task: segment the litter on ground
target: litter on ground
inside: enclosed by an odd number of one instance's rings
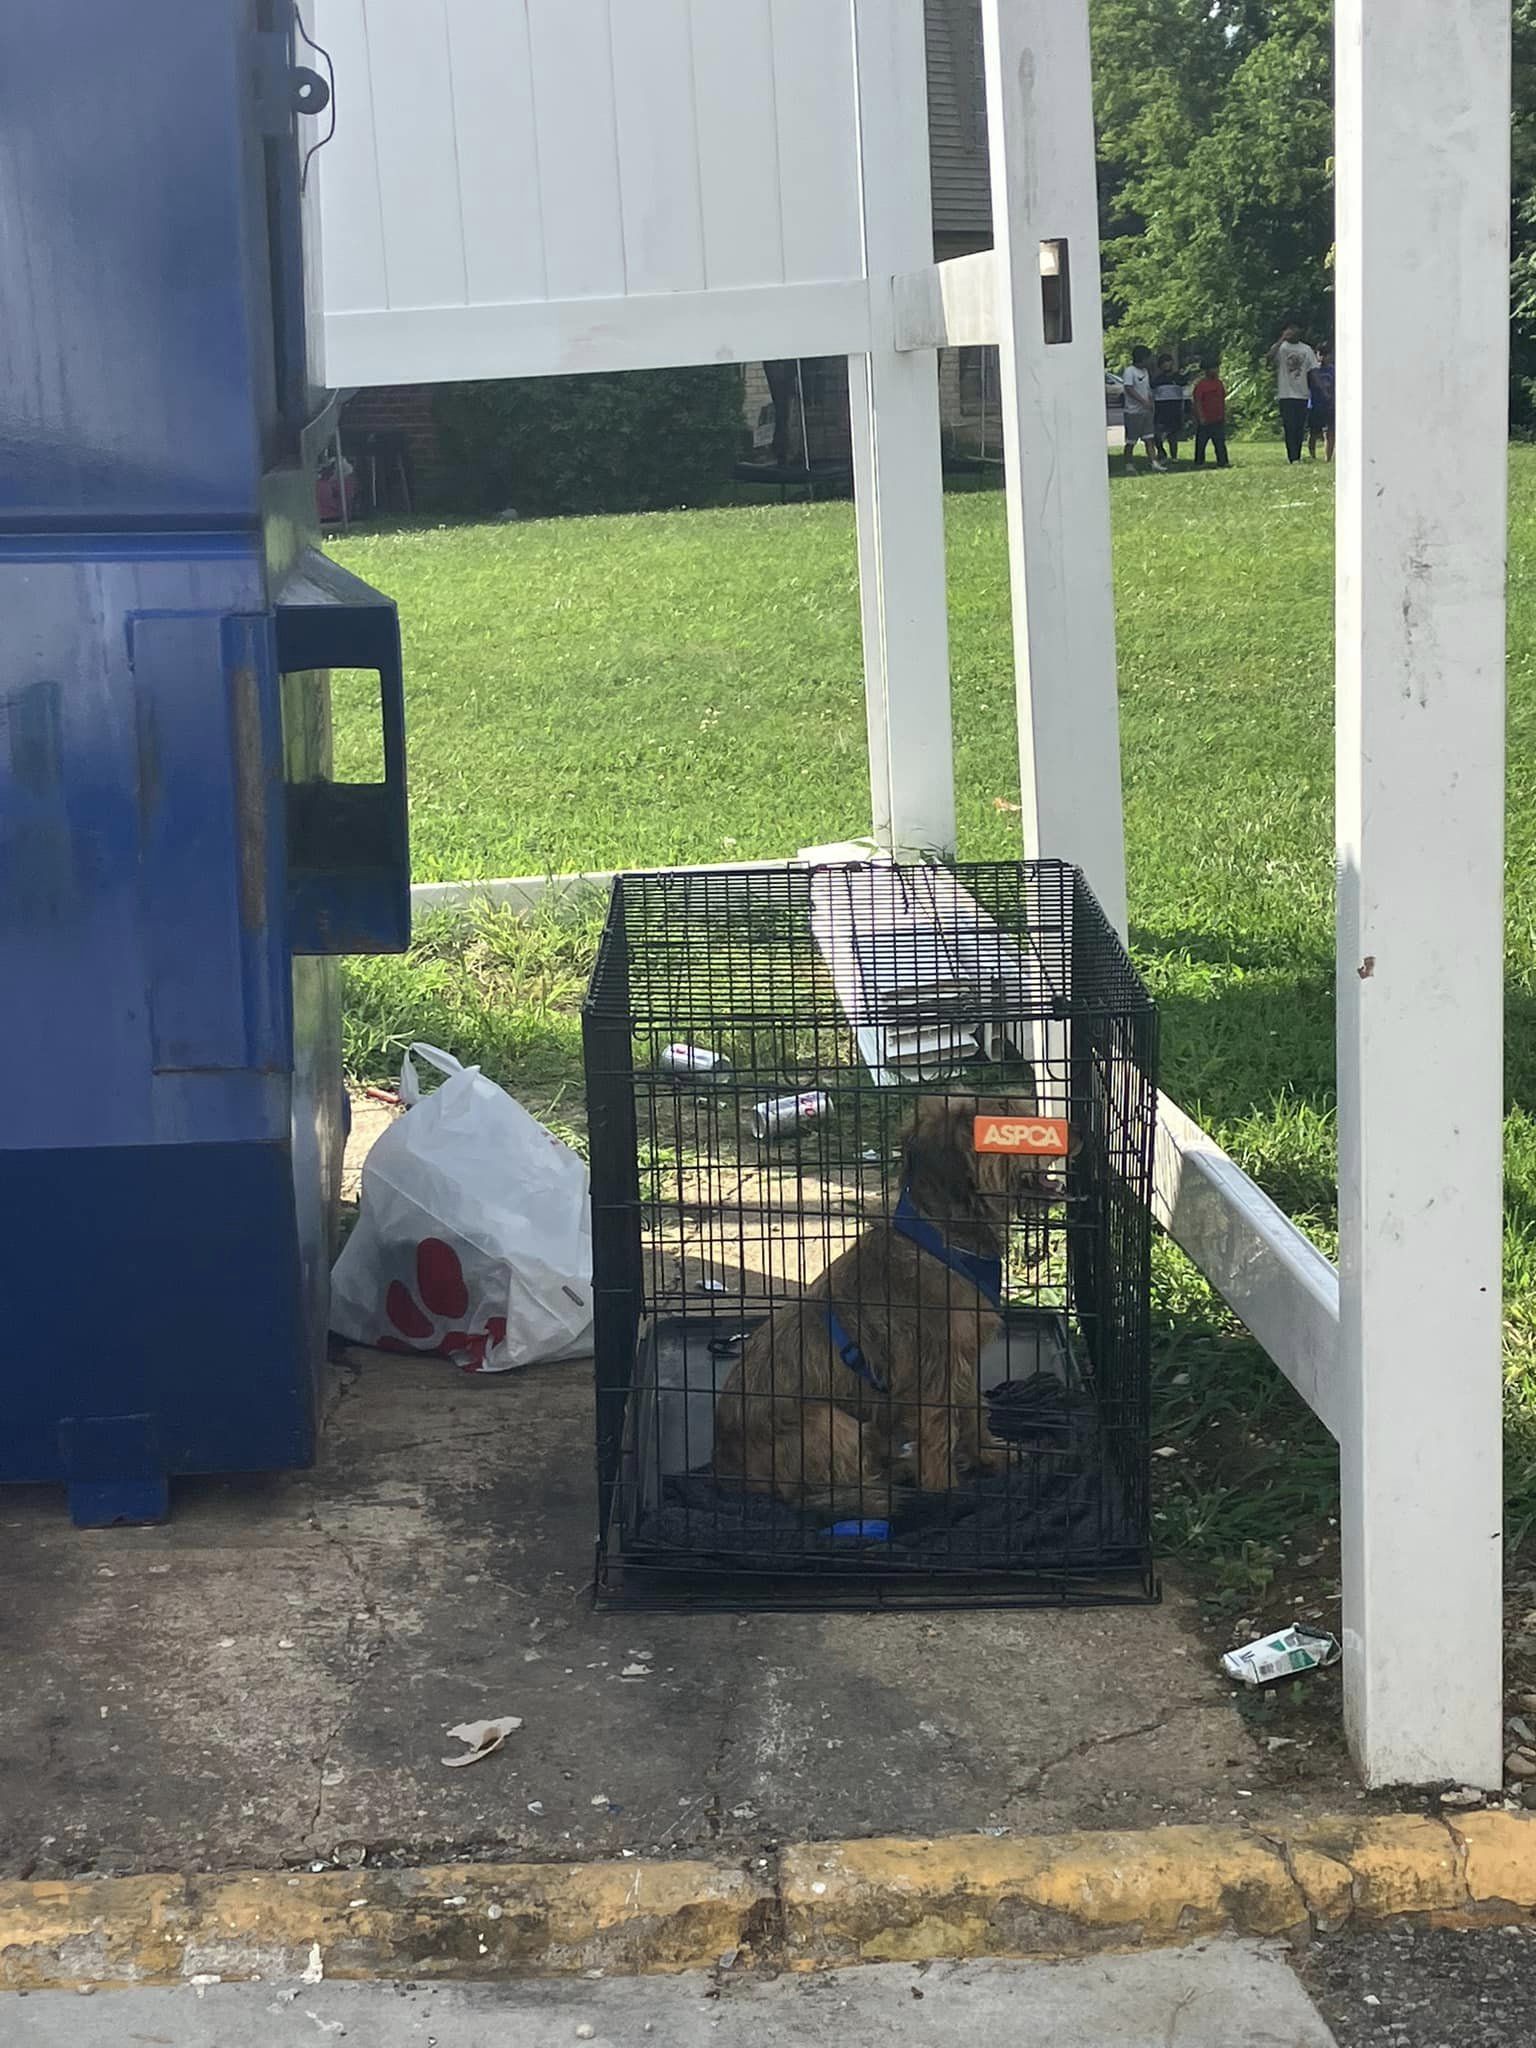
[[[469,1745],[463,1753],[442,1757],[445,1767],[455,1768],[469,1765],[493,1753],[502,1746],[508,1735],[523,1725],[519,1717],[505,1716],[499,1718],[463,1723],[447,1730],[448,1735]]]

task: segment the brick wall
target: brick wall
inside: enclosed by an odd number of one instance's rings
[[[431,503],[443,480],[443,462],[432,410],[432,386],[426,385],[369,387],[358,391],[344,406],[341,416],[342,443],[348,459],[361,472],[366,436],[373,433],[403,433],[409,452],[414,499]],[[385,480],[381,477],[380,492],[387,510],[401,509],[387,493]]]

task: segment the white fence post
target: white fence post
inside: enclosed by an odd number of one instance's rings
[[[1341,1455],[1346,1713],[1356,1757],[1370,1785],[1452,1779],[1487,1788],[1501,1784],[1501,1185],[1506,456],[1510,87],[1510,0],[1336,0],[1338,245],[1337,752]]]
[[[896,353],[892,276],[931,262],[933,251],[927,135],[926,59],[922,0],[854,0],[865,255],[870,284],[871,350],[848,359],[874,835],[887,849],[953,853],[956,841],[937,355],[934,350]]]
[[[1007,503],[1025,851],[1072,860],[1082,867],[1112,922],[1124,933],[1126,906],[1109,514],[1096,178],[1087,0],[983,0]],[[1047,341],[1042,285],[1043,248],[1054,243],[1071,338]]]

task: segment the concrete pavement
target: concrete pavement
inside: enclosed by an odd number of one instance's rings
[[[1324,1811],[1361,1810],[1344,1758],[1324,1738],[1271,1751],[1245,1720],[1186,1599],[1125,1610],[787,1615],[594,1613],[588,1599],[594,1522],[590,1368],[577,1362],[491,1379],[466,1378],[450,1365],[371,1355],[338,1371],[317,1471],[179,1485],[166,1527],[72,1530],[59,1491],[15,1488],[0,1496],[0,1627],[8,1675],[0,1705],[0,1877],[303,1866],[337,1853],[405,1865],[468,1858],[768,1853],[781,1842],[841,1836],[1155,1826],[1174,1820],[1283,1826]],[[464,1771],[443,1768],[448,1726],[510,1713],[524,1722],[499,1754]],[[1309,1682],[1336,1697],[1336,1673]]]
[[[1326,1703],[1338,1701],[1337,1672],[1309,1680],[1309,1724],[1273,1750],[1242,1714],[1190,1603],[1174,1586],[1162,1609],[860,1615],[594,1614],[588,1596],[595,1524],[591,1368],[580,1362],[478,1381],[442,1364],[358,1351],[335,1374],[316,1471],[177,1485],[170,1524],[153,1530],[73,1531],[57,1489],[0,1492],[0,1630],[8,1678],[0,1704],[0,1877],[299,1867],[335,1857],[401,1866],[459,1859],[771,1854],[781,1843],[842,1836],[1154,1827],[1172,1821],[1287,1826],[1330,1811],[1358,1811],[1355,1784]],[[447,1726],[508,1713],[525,1723],[498,1755],[467,1770],[444,1770]],[[363,1158],[392,1111],[357,1098],[345,1193],[355,1199]]]
[[[881,1966],[837,1973],[740,1979],[729,1974],[662,1979],[531,1981],[493,1986],[249,1985],[98,1993],[87,2001],[70,1992],[0,1995],[0,2038],[11,2048],[308,2048],[343,2038],[370,2048],[568,2048],[588,2040],[597,2048],[711,2048],[737,2038],[772,2048],[947,2048],[970,2039],[1065,2048],[1333,2048],[1334,2040],[1280,1952],[1249,1944],[1223,1944],[1062,1964],[986,1963]]]

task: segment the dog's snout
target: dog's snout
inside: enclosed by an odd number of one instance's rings
[[[1015,1178],[1013,1191],[1015,1203],[1021,1211],[1064,1199],[1067,1191],[1065,1163],[1033,1164],[1021,1169]]]

